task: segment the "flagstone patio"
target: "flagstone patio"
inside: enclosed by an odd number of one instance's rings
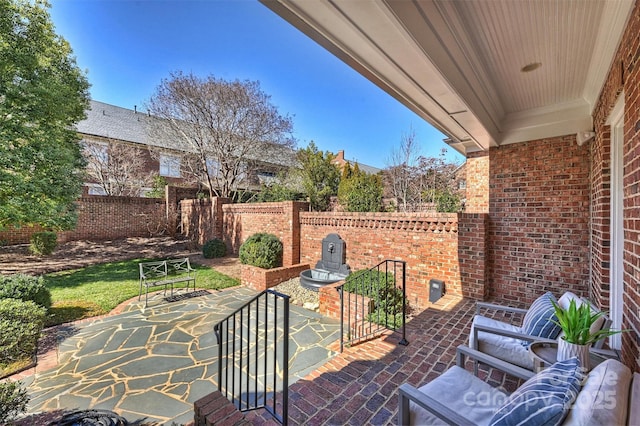
[[[193,402],[216,389],[214,379],[217,374],[217,344],[213,329],[214,325],[254,296],[256,292],[244,287],[237,287],[219,291],[201,291],[167,303],[157,293],[147,309],[142,308],[143,302],[134,302],[127,305],[122,313],[108,316],[78,325],[69,325],[58,330],[57,366],[44,372],[40,368],[37,373],[24,379],[31,399],[28,411],[31,415],[46,411],[98,409],[113,410],[129,421],[156,424],[185,424],[193,420]],[[329,347],[338,340],[339,324],[314,312],[292,304],[290,318],[290,383],[304,377],[335,354]]]

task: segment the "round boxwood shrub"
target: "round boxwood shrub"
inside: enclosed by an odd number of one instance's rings
[[[226,256],[226,246],[224,242],[219,238],[215,238],[206,242],[203,246],[202,251],[203,249],[203,257],[208,259],[213,258],[217,258]]]
[[[255,266],[266,269],[278,267],[282,265],[282,260],[283,246],[280,240],[274,235],[266,233],[258,233],[249,237],[241,246],[239,250],[239,259],[241,263]]]
[[[57,236],[55,232],[48,231],[44,231],[35,233],[31,236],[29,249],[33,254],[38,255],[48,255],[52,253],[55,249],[57,245]]]
[[[6,364],[34,356],[37,348],[37,343],[44,325],[46,310],[42,307],[30,301],[23,301],[9,298],[0,300],[0,359],[2,364]]]
[[[52,301],[50,292],[45,283],[43,277],[36,277],[24,274],[16,274],[8,276],[0,276],[0,299],[10,298],[17,299],[24,301],[31,301],[47,309],[51,306]]]

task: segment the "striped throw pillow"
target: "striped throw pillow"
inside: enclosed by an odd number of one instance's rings
[[[558,321],[552,302],[556,300],[551,292],[547,292],[533,302],[524,317],[522,329],[525,334],[551,339],[556,339],[561,331],[561,327],[552,321]],[[525,342],[527,346],[529,342]]]
[[[499,408],[492,418],[490,424],[497,426],[508,426],[525,425],[530,426],[553,425],[559,425],[567,415],[580,390],[582,381],[584,377],[578,359],[574,357],[565,361],[557,362],[534,376],[526,382],[512,394],[508,397],[504,404]]]

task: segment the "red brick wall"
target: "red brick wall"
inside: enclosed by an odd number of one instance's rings
[[[605,83],[595,107],[593,117],[596,139],[591,143],[593,214],[593,255],[592,260],[593,272],[591,287],[594,295],[602,308],[609,309],[609,290],[610,234],[609,224],[610,147],[610,128],[606,123],[621,93],[624,93],[625,108],[624,113],[624,139],[623,152],[624,174],[623,180],[624,202],[623,210],[624,222],[624,276],[623,319],[622,327],[633,331],[622,335],[623,362],[640,372],[640,192],[640,12],[640,5],[636,2]]]
[[[469,153],[466,162],[466,198],[465,211],[471,213],[487,213],[489,210],[489,167],[490,163],[489,156],[486,152]]]
[[[486,215],[461,214],[463,232],[459,232],[459,220],[457,214],[411,213],[329,213],[307,212],[300,214],[301,230],[301,261],[314,266],[321,257],[321,243],[328,233],[337,233],[346,242],[346,261],[353,270],[370,268],[386,259],[403,260],[407,262],[407,296],[410,304],[425,307],[428,303],[428,285],[431,278],[444,280],[446,291],[479,299],[484,298],[484,248]]]
[[[597,125],[596,138],[590,143],[592,168],[591,187],[591,207],[592,211],[591,228],[592,247],[591,252],[591,265],[592,275],[590,285],[590,298],[599,307],[608,309],[610,301],[609,287],[610,273],[609,262],[610,230],[610,182],[611,178],[610,169],[610,133],[608,127],[600,129]]]
[[[241,265],[241,279],[242,285],[247,286],[257,291],[263,291],[275,286],[283,282],[299,276],[301,272],[310,268],[309,264],[298,264],[298,265],[282,267],[270,269],[265,269],[249,265]]]
[[[165,204],[162,200],[149,198],[123,197],[87,196],[80,198],[77,202],[78,220],[76,230],[58,232],[58,243],[79,240],[92,240],[96,241],[126,238],[128,237],[157,235],[166,231]],[[17,229],[9,229],[0,233],[0,240],[4,240],[9,244],[24,244],[29,243],[30,235],[42,229],[35,227],[24,227]]]
[[[211,200],[203,200],[193,199],[180,201],[181,221],[182,234],[201,245],[207,241],[214,238],[223,238],[223,213],[222,206],[230,202],[230,199],[217,197],[213,199],[213,208]],[[228,243],[226,248],[231,249],[231,247]]]
[[[488,276],[487,260],[489,217],[487,214],[473,213],[464,213],[458,215],[458,247],[457,260],[459,264],[460,272],[460,278],[462,285],[462,296],[469,297],[480,300],[486,300],[489,296],[490,290]]]
[[[308,202],[282,202],[280,203],[231,204],[225,204],[222,208],[224,214],[223,223],[224,240],[233,253],[238,253],[241,244],[250,236],[256,233],[271,233],[278,237],[283,244],[283,266],[290,266],[300,263],[299,236],[299,225],[298,216],[300,212],[308,210]]]
[[[568,136],[501,146],[490,150],[490,175],[491,187],[489,207],[490,213],[488,256],[492,295],[509,301],[530,303],[546,290],[558,295],[568,290],[584,296],[588,296],[589,267],[589,147],[576,145],[575,136]]]

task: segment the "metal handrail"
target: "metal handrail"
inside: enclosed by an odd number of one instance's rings
[[[344,351],[344,345],[366,340],[377,336],[387,330],[397,330],[397,314],[401,314],[400,326],[402,337],[399,344],[408,345],[406,337],[406,315],[407,311],[406,298],[406,262],[397,260],[384,260],[364,273],[358,273],[350,275],[343,284],[337,287],[340,296],[341,312],[340,335],[340,351]],[[401,292],[401,308],[398,307],[398,297]],[[345,332],[345,321],[347,331]]]
[[[289,331],[289,296],[272,290],[266,290],[259,294],[214,326],[218,347],[218,390],[242,412],[265,408],[277,421],[286,426],[288,422]]]

